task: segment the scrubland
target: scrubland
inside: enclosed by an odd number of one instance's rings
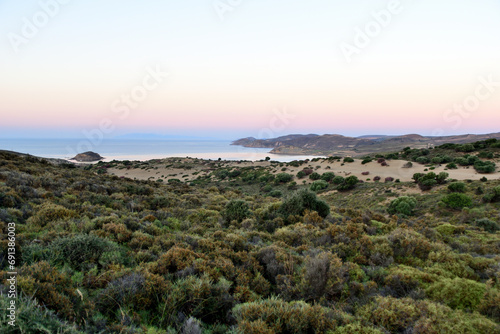
[[[235,163],[174,158],[147,162],[117,161],[86,166],[54,165],[47,160],[0,152],[0,227],[4,236],[8,222],[17,224],[18,314],[16,329],[6,325],[6,313],[0,311],[1,333],[391,333],[498,333],[500,328],[500,182],[495,165],[499,149],[496,141],[485,141],[466,147],[462,145],[440,147],[429,150],[411,150],[350,160],[338,157],[281,163],[268,161]],[[161,168],[172,168],[179,172],[142,180],[112,175],[118,171],[150,170],[155,173]],[[3,237],[0,244],[1,289],[5,290],[7,240]],[[401,174],[382,175],[379,171],[385,163],[405,170]],[[460,179],[451,172],[468,168],[480,176]],[[365,167],[361,175],[348,174],[349,163]],[[0,298],[1,309],[6,309],[8,301],[4,293]]]

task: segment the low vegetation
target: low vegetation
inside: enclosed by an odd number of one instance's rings
[[[129,162],[99,163],[89,167],[54,165],[46,160],[0,152],[0,227],[5,236],[8,223],[16,223],[18,273],[17,330],[6,326],[6,312],[1,312],[0,333],[19,333],[331,333],[500,333],[500,181],[491,175],[484,181],[452,181],[446,172],[415,174],[413,183],[385,179],[380,182],[362,182],[355,176],[315,171],[305,160],[287,163],[271,162],[269,168],[220,166],[218,161],[198,161],[211,169],[206,175],[188,183],[179,175],[171,182],[142,181],[108,175],[105,169],[137,164],[141,168],[152,168],[147,163]],[[430,163],[449,163],[479,150],[497,150],[496,140],[480,144],[431,149],[428,154],[410,149],[376,158],[385,161],[364,162],[367,171],[372,163],[391,163],[391,159],[428,157]],[[0,239],[1,309],[6,309],[7,240]],[[193,168],[192,164],[175,161],[182,168]],[[332,160],[341,165],[341,157]]]

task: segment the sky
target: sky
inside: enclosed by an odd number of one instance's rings
[[[323,0],[182,0],[106,0],[0,0],[0,138],[69,137],[99,136],[114,137],[130,133],[148,133],[233,139],[250,136],[264,138],[296,133],[333,133],[353,136],[369,134],[405,134],[440,135],[499,132],[500,119],[500,1],[496,0],[359,0],[355,1]]]

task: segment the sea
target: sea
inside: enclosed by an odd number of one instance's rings
[[[88,140],[72,139],[0,139],[0,150],[6,150],[29,154],[35,156],[49,158],[72,159],[76,154],[88,151],[92,151],[104,157],[104,161],[120,160],[143,161],[173,157],[186,157],[216,160],[237,160],[258,161],[267,157],[275,161],[286,162],[309,159],[317,157],[308,155],[283,155],[271,154],[269,148],[247,148],[239,146],[231,145],[231,141],[223,140],[168,140],[106,139],[92,142]]]

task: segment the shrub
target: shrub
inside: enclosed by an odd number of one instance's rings
[[[81,304],[72,285],[69,275],[61,273],[47,262],[43,261],[28,266],[20,268],[20,276],[18,279],[18,285],[21,291],[26,295],[33,297],[50,309],[70,319],[74,319],[75,309]]]
[[[275,179],[276,183],[286,183],[290,182],[293,178],[293,176],[287,173],[280,173],[278,174],[277,174]]]
[[[403,166],[402,168],[411,168],[413,167],[413,163],[411,162],[406,162]]]
[[[278,334],[283,333],[324,333],[334,328],[335,322],[329,310],[318,305],[313,306],[301,301],[288,303],[280,299],[274,298],[242,304],[235,306],[232,311],[238,325],[238,330],[244,333],[274,333]]]
[[[498,186],[494,188],[489,193],[484,196],[483,201],[486,202],[495,202],[500,201],[500,186]]]
[[[10,300],[7,296],[2,294],[0,297],[0,307],[3,311],[0,317],[0,332],[5,333],[47,333],[70,334],[81,334],[84,332],[77,330],[75,326],[67,323],[58,318],[56,314],[38,303],[36,299],[29,298],[22,294],[16,299],[16,318],[15,327],[9,325],[8,322],[11,319],[7,318],[7,309],[10,305]],[[16,327],[16,331],[12,329]]]
[[[332,183],[338,185],[343,183],[344,182],[344,178],[341,176],[336,176],[332,179]]]
[[[490,161],[478,161],[474,163],[474,167],[477,172],[480,173],[494,173],[496,169],[496,164]]]
[[[385,183],[392,182],[394,181],[394,178],[392,177],[386,177],[385,179]]]
[[[469,165],[469,161],[468,159],[463,157],[458,157],[460,158],[455,158],[454,162],[459,165],[462,166],[467,166]]]
[[[377,182],[381,180],[381,177],[380,176],[376,176],[372,179],[376,182]]]
[[[296,176],[297,176],[297,178],[301,179],[305,177],[306,175],[307,174],[303,171],[299,171]]]
[[[43,203],[39,208],[38,212],[33,216],[29,218],[29,222],[31,222],[36,225],[43,227],[50,222],[71,218],[76,217],[77,213],[73,210],[70,210],[60,205],[49,203]]]
[[[455,182],[448,185],[448,190],[452,192],[458,192],[462,193],[465,192],[465,183],[459,182]]]
[[[356,176],[352,175],[344,179],[344,182],[338,185],[337,189],[340,191],[344,191],[352,189],[359,183],[359,179]]]
[[[328,187],[328,183],[326,181],[322,180],[318,180],[316,181],[315,181],[311,184],[310,189],[313,191],[317,191],[325,189]]]
[[[426,290],[427,295],[436,301],[443,302],[450,307],[454,309],[475,310],[479,304],[486,291],[486,285],[471,280],[455,277],[457,278],[451,279],[444,278],[430,285]]]
[[[350,157],[345,157],[343,160],[344,163],[350,163],[354,162],[354,159]]]
[[[93,264],[100,266],[100,260],[104,253],[113,249],[112,244],[106,240],[93,235],[80,234],[72,237],[67,237],[54,240],[50,246],[55,263],[67,263],[75,270],[81,271],[81,270],[89,268]]]
[[[441,172],[436,176],[436,180],[438,184],[442,184],[446,182],[446,180],[449,176],[449,174],[445,172]]]
[[[364,164],[362,165],[369,163],[373,161],[373,159],[371,158],[366,158],[362,160],[361,164]]]
[[[234,220],[240,223],[245,219],[249,217],[251,213],[249,209],[248,203],[242,200],[232,200],[227,203],[224,211],[223,216],[228,223]]]
[[[270,192],[269,191],[269,196],[276,198],[278,198],[282,197],[283,193],[279,190],[274,190]]]
[[[455,311],[446,306],[426,300],[419,301],[411,298],[376,297],[373,303],[361,307],[357,313],[358,317],[375,325],[383,328],[390,333],[472,333],[485,334],[498,332],[498,325],[485,317],[475,313],[467,313],[460,310]]]
[[[446,168],[451,169],[456,169],[459,167],[455,164],[457,163],[450,162],[452,163],[448,163],[446,166]]]
[[[315,172],[313,172],[313,173],[309,175],[309,178],[312,180],[318,180],[322,177],[321,176],[319,173]]]
[[[402,196],[392,201],[387,209],[388,213],[393,214],[399,214],[407,216],[411,216],[412,215],[417,203],[416,199],[413,197],[406,196]]]
[[[303,171],[304,172],[306,176],[308,176],[314,172],[313,169],[309,168],[304,168]]]
[[[325,182],[330,182],[334,179],[335,175],[333,172],[326,172],[322,174],[321,179],[322,180],[327,181]]]
[[[319,215],[324,218],[329,214],[330,210],[329,206],[323,201],[318,199],[315,193],[305,189],[303,189],[294,193],[285,200],[280,207],[278,211],[284,218],[286,218],[291,215],[303,215],[306,210],[310,210],[318,212]]]
[[[430,161],[431,160],[427,157],[422,156],[415,159],[416,162],[422,164],[428,164]]]
[[[462,152],[471,152],[475,151],[475,148],[473,144],[462,144],[464,145],[460,145],[457,149],[457,151]]]
[[[431,159],[431,162],[434,164],[441,164],[443,161],[444,160],[440,157],[435,157]]]
[[[389,160],[395,160],[399,158],[399,154],[397,153],[391,153],[387,155],[386,156],[385,158]]]
[[[461,209],[465,207],[470,207],[472,204],[472,199],[468,196],[464,194],[460,193],[451,193],[453,194],[446,195],[441,201],[447,205],[449,207],[453,209]]]
[[[362,175],[366,176],[370,174],[370,172],[368,171],[364,172],[362,172]]]
[[[495,222],[486,218],[481,218],[483,219],[477,219],[475,223],[475,225],[483,229],[488,232],[493,233],[499,230],[500,230],[500,226]]]

